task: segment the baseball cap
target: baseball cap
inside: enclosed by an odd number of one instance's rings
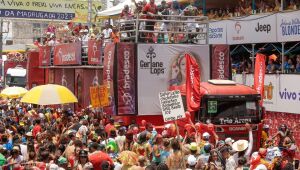
[[[192,166],[196,165],[197,161],[196,157],[194,155],[190,155],[187,160],[187,163],[191,166]]]
[[[281,152],[277,150],[277,151],[274,152],[274,157],[281,157],[282,156]]]
[[[261,164],[259,165],[254,169],[257,170],[267,170],[267,167],[265,165]]]
[[[205,132],[205,134],[204,132],[202,136],[205,137],[210,137],[210,134],[207,132]]]
[[[66,164],[67,163],[67,159],[64,157],[59,157],[58,162],[58,164]]]
[[[226,138],[225,140],[225,144],[229,144],[230,142],[233,143],[234,143],[234,140],[233,139],[229,137],[230,138]]]

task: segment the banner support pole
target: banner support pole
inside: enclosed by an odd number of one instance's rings
[[[180,140],[179,130],[177,120],[175,120],[176,131],[177,133],[177,138]]]

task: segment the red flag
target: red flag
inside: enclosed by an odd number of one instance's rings
[[[187,53],[186,55],[185,53],[186,63],[186,94],[187,110],[190,112],[198,110],[200,107],[200,70],[198,64],[196,60],[192,55]]]
[[[260,104],[262,107],[263,103],[264,86],[265,70],[266,69],[265,60],[266,56],[258,53],[256,56],[255,68],[254,77],[254,88],[260,95],[261,93],[261,99]]]

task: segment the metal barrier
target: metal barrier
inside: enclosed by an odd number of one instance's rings
[[[208,17],[204,16],[193,16],[171,15],[155,15],[152,17],[156,19],[146,19],[148,15],[142,15],[130,20],[119,19],[117,24],[119,28],[120,36],[120,41],[129,41],[137,43],[149,42],[154,43],[187,43],[204,44],[208,44],[208,40],[209,26]]]

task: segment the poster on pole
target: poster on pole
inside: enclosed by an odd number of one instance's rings
[[[159,92],[159,99],[161,107],[162,113],[164,120],[164,122],[167,122],[176,120],[180,119],[185,118],[185,114],[183,105],[180,91],[178,90],[174,91]]]
[[[91,104],[94,108],[99,107],[100,107],[100,100],[98,90],[98,86],[92,86],[94,87],[90,87],[90,92]]]

